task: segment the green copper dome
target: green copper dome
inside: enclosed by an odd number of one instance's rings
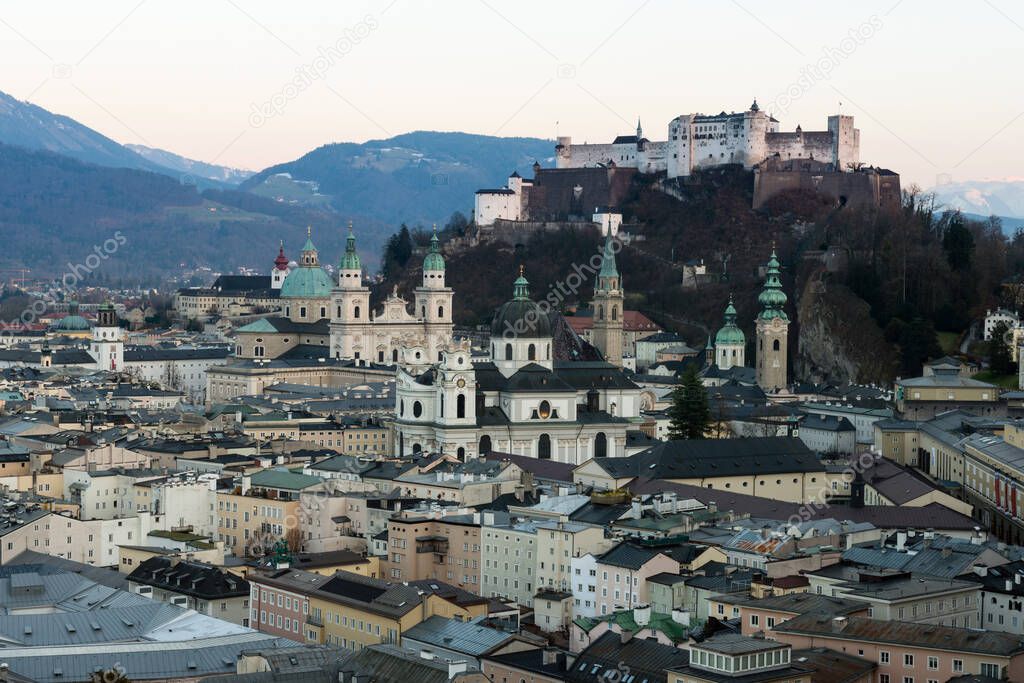
[[[346,249],[338,267],[342,270],[361,270],[361,262],[356,250],[355,239],[352,229],[352,224],[350,220],[348,235],[346,239]]]
[[[285,279],[281,287],[279,296],[283,298],[308,298],[329,297],[332,287],[332,283],[326,272],[318,266],[313,267],[301,266],[292,271]]]
[[[780,277],[780,265],[774,249],[767,265],[767,272],[763,289],[758,298],[759,303],[762,308],[758,318],[762,320],[780,319],[788,322],[788,317],[783,309],[787,301],[787,295],[783,292]]]
[[[63,318],[54,325],[54,329],[60,331],[85,331],[91,329],[91,325],[88,320],[78,314],[79,308],[78,302],[69,302],[69,314]]]
[[[303,248],[298,267],[289,273],[282,284],[279,296],[283,298],[314,298],[329,297],[332,289],[332,284],[328,275],[319,265],[317,250],[308,231],[306,243]]]
[[[745,336],[742,330],[736,325],[737,313],[730,295],[730,300],[725,311],[725,325],[718,332],[715,338],[715,345],[745,345]]]
[[[437,234],[435,224],[430,246],[430,250],[424,259],[423,268],[424,271],[445,271],[445,262],[443,257],[440,252],[439,245],[439,240]]]
[[[547,313],[529,297],[529,284],[524,274],[524,270],[521,266],[519,277],[515,280],[513,298],[501,306],[496,312],[491,325],[491,337],[529,339],[548,338],[552,337],[552,323]]]

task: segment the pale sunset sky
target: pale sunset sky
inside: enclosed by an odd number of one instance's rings
[[[106,0],[97,2],[3,2],[0,7],[0,90],[81,122],[122,143],[146,144],[197,159],[254,170],[292,159],[326,142],[369,140],[420,129],[553,138],[557,132],[579,141],[606,141],[633,130],[638,115],[650,140],[665,140],[668,120],[681,113],[745,110],[754,98],[780,120],[782,129],[822,130],[828,114],[841,110],[856,117],[863,161],[897,170],[910,182],[929,187],[944,174],[956,181],[1024,177],[1024,4],[1007,0],[944,2],[925,0],[843,3],[753,0],[686,2],[676,0],[500,3],[493,0],[416,1]]]

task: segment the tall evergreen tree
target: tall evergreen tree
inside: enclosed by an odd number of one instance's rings
[[[685,370],[681,383],[672,392],[672,404],[669,410],[670,423],[669,438],[673,440],[706,438],[711,426],[710,412],[706,390],[697,374],[695,366],[691,365]]]

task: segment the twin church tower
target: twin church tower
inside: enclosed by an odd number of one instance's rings
[[[780,278],[780,263],[773,247],[766,269],[764,284],[758,299],[760,310],[755,321],[756,339],[756,383],[767,393],[774,393],[787,388],[788,366],[787,360],[789,319],[784,309],[787,301]],[[608,362],[621,366],[623,349],[624,294],[620,275],[616,265],[614,244],[609,233],[605,241],[601,268],[597,276],[593,301],[594,315],[592,342]],[[742,330],[737,324],[737,312],[730,297],[725,313],[725,324],[716,335],[713,348],[709,347],[709,364],[717,365],[720,371],[745,366],[746,339]]]

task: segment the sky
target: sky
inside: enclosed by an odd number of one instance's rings
[[[754,99],[780,119],[782,129],[824,130],[829,113],[852,114],[861,133],[861,161],[901,172],[905,184],[1024,177],[1024,4],[1007,0],[977,0],[971,3],[924,0],[842,3],[746,0],[702,1],[644,0],[499,3],[495,0],[266,1],[260,0],[105,0],[101,3],[20,1],[0,3],[0,90],[79,121],[122,143],[144,144],[205,161],[254,170],[289,160],[328,142],[375,140],[414,130],[452,130],[504,136],[573,137],[574,141],[602,142],[633,131],[639,116],[648,139],[665,140],[669,120],[682,113],[746,110]]]

